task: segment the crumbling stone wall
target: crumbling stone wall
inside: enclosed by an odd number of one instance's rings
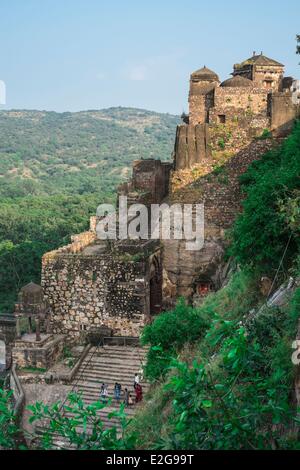
[[[130,181],[119,186],[118,192],[123,195],[127,195],[129,204],[137,203],[137,202],[145,204],[160,203],[167,194],[169,185],[170,172],[174,164],[170,162],[162,162],[159,160],[149,159],[147,160],[137,160],[133,162],[133,173]]]
[[[179,296],[192,297],[194,292],[196,280],[202,275],[211,280],[213,285],[217,288],[221,287],[224,277],[223,272],[225,267],[222,263],[226,245],[225,231],[231,226],[235,218],[242,208],[243,195],[240,189],[239,178],[247,169],[249,165],[277,143],[272,139],[254,140],[249,145],[235,154],[220,166],[214,169],[215,162],[211,159],[203,160],[199,166],[191,169],[182,169],[173,173],[169,198],[171,203],[204,204],[204,247],[197,251],[190,251],[186,250],[185,240],[164,240],[163,261],[163,273],[164,281],[163,285],[164,301],[167,306],[171,306]]]
[[[194,125],[201,124],[207,122],[207,113],[208,109],[214,105],[214,91],[218,84],[218,81],[207,81],[203,80],[199,81],[194,81],[194,79],[190,79],[189,105],[189,123],[194,126]]]
[[[255,114],[261,114],[267,117],[267,96],[265,90],[260,88],[246,87],[224,87],[220,86],[215,89],[215,98],[214,107],[209,110],[209,122],[219,123],[217,118],[219,114],[223,114],[227,117],[230,118],[238,114],[248,115],[252,116]]]
[[[284,92],[280,92],[274,93],[270,96],[269,100],[271,119],[271,125],[272,129],[278,129],[279,131],[283,131],[290,130],[292,126],[294,120],[299,114],[299,107],[293,103],[292,97],[292,93],[286,91]]]
[[[143,325],[149,320],[150,312],[150,262],[148,258],[138,260],[138,255],[109,253],[87,255],[83,254],[57,253],[53,252],[43,256],[42,267],[42,282],[45,298],[51,307],[51,328],[53,333],[63,333],[72,336],[79,336],[81,331],[87,331],[92,328],[102,325],[112,328],[115,334],[126,336],[138,336]]]
[[[63,348],[65,344],[63,336],[58,336],[54,337],[48,337],[44,340],[40,341],[38,345],[37,343],[18,339],[14,344],[12,353],[13,359],[13,363],[17,365],[20,368],[30,367],[35,368],[48,369],[62,356]]]
[[[96,238],[96,234],[94,229],[96,229],[96,218],[91,216],[90,222],[91,226],[90,230],[82,233],[71,236],[71,243],[69,244],[47,253],[47,257],[55,256],[59,254],[66,253],[80,253],[85,248],[93,242],[94,242]]]

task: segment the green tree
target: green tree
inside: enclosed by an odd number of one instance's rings
[[[17,438],[19,430],[16,423],[16,419],[13,412],[12,403],[12,392],[7,391],[0,388],[0,448],[7,449],[15,449],[17,446]]]
[[[40,421],[44,423],[44,427],[38,440],[37,447],[47,450],[56,448],[56,440],[61,441],[60,448],[83,450],[126,450],[133,449],[136,441],[136,437],[134,433],[125,433],[130,422],[127,418],[123,404],[119,409],[108,414],[109,419],[116,418],[121,431],[120,434],[115,424],[110,427],[105,426],[99,416],[99,411],[103,410],[107,405],[100,402],[96,402],[86,405],[79,395],[71,393],[65,403],[58,402],[51,405],[45,405],[41,401],[27,407],[32,413],[30,420],[31,423]]]

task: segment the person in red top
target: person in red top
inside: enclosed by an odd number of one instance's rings
[[[136,399],[136,403],[138,403],[138,402],[142,401],[143,397],[142,386],[140,384],[136,384],[135,389]]]

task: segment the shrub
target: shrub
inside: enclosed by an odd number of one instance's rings
[[[165,375],[172,360],[182,349],[185,344],[191,344],[200,341],[204,336],[210,324],[215,324],[215,330],[220,334],[221,328],[224,334],[224,325],[227,326],[227,319],[236,319],[241,317],[242,313],[247,312],[257,300],[258,294],[257,295],[256,277],[251,270],[245,270],[235,273],[232,277],[228,285],[224,288],[215,293],[208,296],[200,307],[196,308],[186,305],[185,301],[181,298],[173,311],[164,313],[155,318],[152,324],[146,326],[143,331],[142,336],[142,343],[150,345],[145,369],[145,373],[150,381],[154,381]]]
[[[16,424],[16,418],[15,418],[11,404],[12,396],[12,392],[8,392],[0,388],[0,448],[9,449],[14,449],[18,446],[16,441],[19,430]]]
[[[225,142],[223,138],[220,138],[218,141],[218,146],[222,149],[226,148],[225,147]]]
[[[266,128],[264,128],[262,134],[257,138],[262,140],[264,139],[271,138],[272,136],[272,134],[270,130]]]
[[[184,300],[180,299],[174,310],[163,313],[156,317],[153,323],[145,327],[142,334],[142,344],[150,344],[145,372],[149,380],[155,380],[165,373],[172,357],[181,349],[186,342],[192,342],[200,338],[203,334],[206,328],[207,324],[197,309],[194,309],[186,304]]]
[[[281,146],[265,154],[260,160],[253,163],[240,179],[247,197],[243,204],[244,211],[237,219],[231,232],[232,243],[229,253],[235,257],[239,263],[244,264],[260,265],[263,270],[269,270],[277,266],[292,232],[280,210],[279,200],[282,205],[292,191],[300,188],[300,123],[297,122],[292,133]],[[286,258],[286,262],[296,253],[298,240],[295,233],[290,242]]]

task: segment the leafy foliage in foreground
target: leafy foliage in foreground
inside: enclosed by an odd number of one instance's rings
[[[245,271],[235,274],[230,281],[229,285],[217,292],[207,297],[201,308],[194,308],[187,305],[183,299],[180,300],[173,311],[163,313],[156,317],[152,324],[146,326],[143,331],[142,336],[142,343],[150,345],[145,370],[147,377],[150,381],[154,381],[165,375],[171,362],[172,358],[178,354],[186,344],[191,345],[201,340],[211,323],[215,321],[216,314],[222,314],[224,319],[228,313],[234,318],[238,318],[246,311],[256,304],[258,298],[256,286],[256,279],[250,271]]]
[[[38,437],[34,434],[25,433],[26,438],[31,442],[30,447],[36,449],[48,450],[57,449],[92,450],[127,450],[135,448],[136,433],[125,433],[130,421],[127,417],[123,404],[119,409],[108,414],[108,419],[117,419],[119,430],[116,425],[112,425],[109,429],[105,428],[99,414],[110,403],[94,402],[88,405],[83,402],[80,396],[75,393],[70,393],[65,403],[58,402],[48,405],[38,402],[26,408],[32,413],[28,422],[41,424]],[[25,444],[18,445],[17,440],[21,429],[16,424],[16,419],[13,413],[11,403],[11,393],[0,389],[0,448],[7,449],[26,449]]]
[[[57,445],[56,441],[60,442],[59,447],[61,448],[79,450],[126,450],[134,448],[135,442],[135,434],[133,433],[127,435],[125,431],[130,421],[128,420],[124,409],[124,405],[121,405],[119,411],[114,411],[108,414],[109,420],[116,417],[121,429],[121,434],[119,437],[116,425],[111,426],[109,429],[105,428],[99,415],[99,411],[104,409],[107,405],[101,402],[96,402],[86,405],[78,394],[70,393],[65,404],[58,402],[49,406],[39,402],[27,407],[32,414],[29,421],[32,423],[40,421],[46,424],[39,439],[37,446],[45,450],[54,449]]]
[[[273,449],[300,448],[297,438],[296,419],[296,411],[293,399],[293,385],[295,370],[291,360],[292,342],[296,335],[300,304],[300,290],[298,287],[289,306],[283,309],[263,307],[257,314],[250,314],[246,311],[238,316],[234,313],[235,302],[232,298],[232,311],[215,313],[204,337],[194,344],[192,358],[184,359],[184,353],[179,356],[174,356],[168,368],[168,372],[155,395],[157,400],[150,399],[151,406],[146,406],[133,424],[133,428],[139,436],[138,446],[145,448],[182,449]],[[205,307],[203,313],[200,308],[198,314],[206,316]],[[245,276],[242,272],[236,276]]]
[[[9,449],[16,449],[16,441],[18,432],[18,428],[11,404],[12,396],[12,392],[4,390],[0,388],[0,448]]]

